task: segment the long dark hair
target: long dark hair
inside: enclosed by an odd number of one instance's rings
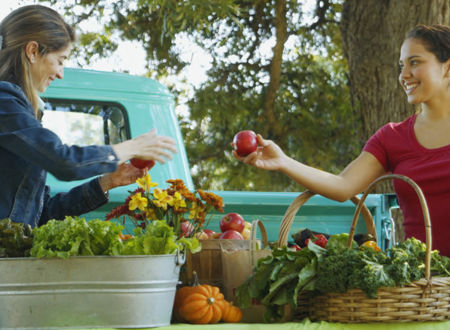
[[[20,86],[32,105],[36,114],[38,110],[38,95],[32,84],[30,72],[30,65],[25,53],[25,47],[31,41],[37,42],[39,46],[39,54],[42,56],[50,52],[57,51],[63,49],[74,42],[75,36],[73,28],[69,26],[57,12],[50,8],[39,5],[29,5],[17,9],[11,12],[0,24],[0,34],[2,41],[0,49],[0,80],[12,82]]]

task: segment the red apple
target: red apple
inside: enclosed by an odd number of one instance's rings
[[[234,230],[240,233],[242,232],[245,226],[245,221],[241,215],[237,213],[229,213],[223,217],[220,222],[220,229],[222,233],[223,233],[228,230]]]
[[[150,169],[155,165],[155,161],[153,160],[147,160],[136,158],[132,158],[131,160],[130,158],[130,163],[135,167],[141,169],[146,168]]]
[[[216,233],[212,230],[208,229],[204,229],[203,232],[208,235],[209,238],[213,238],[213,237]]]
[[[194,226],[188,221],[184,221],[180,224],[182,235],[181,233],[180,237],[189,237],[193,231],[194,230]]]
[[[239,156],[243,157],[255,151],[256,151],[258,145],[256,135],[253,131],[249,130],[245,130],[238,133],[234,136],[232,144],[233,148]]]
[[[219,239],[232,239],[243,240],[243,236],[238,232],[235,230],[227,230],[220,235]]]

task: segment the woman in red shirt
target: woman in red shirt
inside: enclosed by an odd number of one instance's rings
[[[333,174],[307,166],[285,155],[275,143],[257,136],[259,147],[256,151],[245,157],[241,157],[234,153],[235,158],[262,169],[281,171],[308,189],[334,200],[344,201],[361,192],[376,178],[388,172],[405,175],[414,180],[422,189],[428,204],[432,225],[433,249],[438,249],[442,255],[450,256],[450,239],[447,238],[450,226],[450,27],[442,25],[425,26],[421,25],[413,29],[402,44],[399,62],[400,67],[399,82],[405,91],[409,104],[420,104],[422,110],[400,123],[389,123],[382,127],[369,139],[360,155],[354,160],[338,175]],[[412,237],[425,241],[425,232],[422,213],[416,194],[408,184],[394,179],[394,186],[404,218],[405,238]]]

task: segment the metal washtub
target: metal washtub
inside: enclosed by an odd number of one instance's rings
[[[28,328],[49,329],[55,328],[96,327],[131,328],[166,326],[170,324],[172,310],[176,287],[179,277],[180,266],[184,263],[184,255],[170,255],[136,256],[106,256],[72,257],[67,259],[6,258],[0,260],[0,329]]]

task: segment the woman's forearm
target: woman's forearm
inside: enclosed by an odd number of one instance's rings
[[[352,162],[339,174],[334,174],[311,167],[301,163],[291,158],[287,158],[279,170],[309,190],[326,197],[340,202],[345,201],[357,194],[362,192],[373,180],[384,173],[384,169],[375,157],[368,153],[364,152]]]

